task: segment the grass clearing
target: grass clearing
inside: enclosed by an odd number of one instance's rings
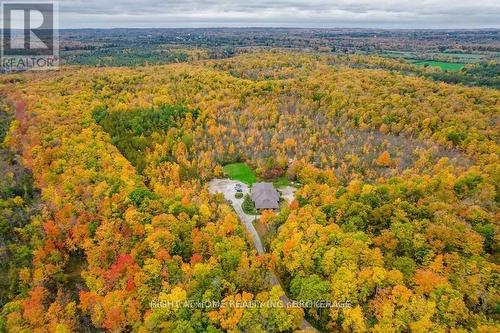
[[[232,163],[234,164],[229,164],[223,167],[224,171],[230,179],[240,181],[246,184],[250,185],[256,182],[256,177],[253,171],[244,163]]]
[[[427,65],[429,66],[440,67],[442,70],[457,71],[461,70],[465,65],[466,64],[460,63],[456,63],[439,61],[427,60],[414,60],[416,61],[412,61],[412,63],[419,66],[423,66]]]

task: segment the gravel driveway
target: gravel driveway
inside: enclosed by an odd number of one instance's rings
[[[243,195],[249,194],[250,191],[248,186],[242,182],[226,179],[214,179],[208,183],[209,192],[213,194],[218,193],[222,193],[226,200],[230,201],[232,205],[251,237],[255,247],[259,255],[263,255],[264,251],[261,240],[253,224],[254,220],[258,219],[260,215],[248,215],[244,213],[241,206],[244,200],[243,198],[237,199],[235,197],[236,192],[235,187],[238,183],[241,187]]]
[[[254,220],[258,219],[260,215],[248,215],[244,213],[241,206],[243,202],[244,198],[238,199],[235,198],[236,191],[235,186],[240,183],[243,195],[250,194],[249,186],[241,182],[228,179],[214,179],[208,183],[209,192],[213,194],[222,193],[226,200],[230,201],[234,209],[251,237],[258,254],[261,255],[265,253],[262,244],[261,240],[253,224]],[[295,189],[292,187],[286,187],[284,190],[280,189],[284,198],[290,202],[293,201]],[[301,324],[301,329],[307,332],[317,332],[308,321],[304,318]],[[283,291],[284,289],[278,278],[273,271],[270,271],[270,280],[271,286],[280,285]],[[292,303],[285,293],[280,298],[285,305],[288,305]]]

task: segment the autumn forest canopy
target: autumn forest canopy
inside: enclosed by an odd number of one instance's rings
[[[500,94],[494,83],[471,86],[441,82],[428,75],[406,75],[416,67],[403,61],[370,55],[254,50],[221,59],[193,58],[181,63],[99,68],[69,65],[56,72],[5,74],[0,77],[1,106],[0,115],[0,332],[292,332],[296,331],[345,332],[498,332],[500,325],[499,263],[500,193]],[[256,222],[266,253],[259,254],[237,213],[222,195],[209,193],[207,182],[225,176],[224,166],[234,163],[247,166],[259,181],[283,181],[297,188],[293,202],[282,201],[277,211],[263,211]],[[294,301],[349,302],[347,307],[187,307],[181,302],[280,302],[285,296]],[[152,307],[154,301],[170,302],[174,306]],[[270,283],[276,274],[282,285]]]

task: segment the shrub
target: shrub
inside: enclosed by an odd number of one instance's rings
[[[243,197],[243,193],[239,192],[235,193],[235,198],[237,199],[241,199]]]
[[[137,207],[141,206],[143,202],[147,199],[156,199],[157,197],[158,196],[146,188],[138,188],[133,191],[129,194],[129,198],[133,203],[136,207]]]
[[[460,133],[455,131],[451,131],[447,133],[447,140],[452,142],[454,145],[458,145],[465,139],[465,135],[462,133]]]
[[[247,214],[251,215],[255,215],[257,214],[257,210],[256,210],[253,202],[248,194],[246,194],[244,198],[244,200],[242,204],[242,210]]]

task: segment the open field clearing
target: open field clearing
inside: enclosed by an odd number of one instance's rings
[[[238,180],[245,183],[245,184],[250,185],[256,182],[256,177],[253,171],[244,163],[236,163],[232,164],[224,165],[224,171],[230,179],[234,180]]]
[[[427,60],[421,61],[423,60],[412,60],[411,62],[419,66],[432,66],[439,67],[443,70],[458,71],[462,69],[465,65],[466,64],[460,63],[454,63],[439,61]]]

